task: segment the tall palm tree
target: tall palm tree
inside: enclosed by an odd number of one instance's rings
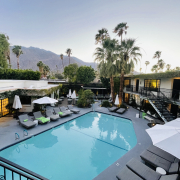
[[[123,34],[127,34],[127,29],[130,27],[126,25],[128,24],[126,23],[120,23],[114,28],[113,32],[116,33],[117,33],[118,36],[121,37],[121,44],[122,42],[122,36]]]
[[[100,75],[101,77],[105,77],[110,78],[111,93],[113,101],[113,103],[115,99],[114,92],[114,76],[116,75],[117,71],[116,65],[115,63],[117,59],[119,54],[117,52],[117,44],[118,44],[117,40],[108,38],[102,41],[102,47],[100,48],[101,47],[96,48],[94,55],[95,57],[95,61],[98,61],[99,63],[98,68],[99,66]]]
[[[47,76],[47,75],[50,71],[50,69],[48,65],[44,65],[43,70],[44,77]]]
[[[136,63],[140,60],[139,58],[143,55],[140,52],[140,47],[139,47],[135,45],[136,41],[135,39],[126,39],[125,41],[124,39],[119,47],[120,54],[119,55],[120,59],[119,64],[120,62],[120,74],[121,72],[120,81],[119,97],[119,101],[121,105],[122,104],[123,92],[124,74],[126,73],[129,73],[134,67],[134,63]]]
[[[163,70],[165,65],[165,62],[161,59],[157,61],[159,62],[157,64],[158,66],[158,70]]]
[[[170,70],[171,66],[172,65],[168,64],[166,66],[168,72]]]
[[[60,58],[62,61],[63,68],[64,68],[63,59],[63,54],[60,54]]]
[[[37,65],[39,68],[40,73],[42,74],[43,72],[44,65],[42,61],[39,61],[37,64]]]
[[[70,56],[72,53],[72,49],[68,48],[66,51],[67,56],[68,54],[69,60],[69,65],[70,63]]]
[[[158,71],[158,65],[156,64],[157,65],[153,65],[153,68],[152,66],[151,71],[157,73]]]
[[[95,35],[95,42],[96,40],[95,44],[102,43],[103,40],[109,38],[108,30],[105,28],[100,29],[102,30],[98,30],[98,34]]]
[[[9,61],[8,64],[9,62],[9,67],[11,70],[11,65],[10,52],[10,46],[7,51],[5,53],[6,56],[8,61]]]
[[[145,62],[146,67],[145,74],[147,70],[147,66],[151,63],[148,61]]]
[[[17,67],[19,70],[19,58],[22,53],[23,55],[23,51],[21,50],[21,46],[15,45],[12,50],[12,52],[16,55],[17,59]]]
[[[161,56],[161,51],[156,51],[153,57],[154,59],[157,58],[159,60]]]

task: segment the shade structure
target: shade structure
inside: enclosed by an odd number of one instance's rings
[[[119,100],[118,95],[116,95],[115,104],[115,105],[119,105]]]
[[[58,102],[58,101],[52,98],[46,97],[44,97],[33,101],[32,103],[43,104],[52,104]]]
[[[13,107],[14,109],[18,109],[22,108],[22,107],[19,96],[17,95],[15,95],[14,102],[13,103]]]
[[[69,97],[71,97],[71,89],[69,89]]]
[[[71,98],[73,99],[76,99],[76,94],[74,89],[72,96],[71,94]]]
[[[177,119],[167,123],[164,125],[156,125],[152,128],[151,129],[147,129],[146,132],[148,133],[152,140],[153,144],[154,145],[167,152],[180,159],[180,150],[179,152],[180,146],[180,118],[177,118]]]

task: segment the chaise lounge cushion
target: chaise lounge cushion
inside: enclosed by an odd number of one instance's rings
[[[122,114],[127,110],[125,108],[121,108],[119,109],[115,112]]]
[[[177,174],[172,174],[174,175],[170,175],[160,176],[162,177],[158,180],[180,180],[180,176]]]
[[[68,107],[68,109],[74,113],[79,113],[80,111],[80,110],[75,108],[71,105],[66,106]]]
[[[37,124],[36,123],[30,120],[27,114],[25,114],[18,116],[19,118],[19,123],[23,126],[28,129],[29,128],[33,127]],[[28,119],[28,121],[23,121],[27,119]]]
[[[119,108],[117,107],[112,107],[107,109],[112,112],[113,112],[117,110]]]

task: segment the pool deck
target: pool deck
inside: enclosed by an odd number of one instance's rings
[[[136,158],[140,160],[140,154],[151,145],[152,145],[152,142],[145,130],[149,128],[147,125],[148,121],[144,119],[140,118],[136,118],[136,114],[140,112],[139,111],[131,107],[122,115],[113,112],[109,112],[107,108],[101,107],[99,107],[99,103],[95,103],[94,108],[95,111],[100,112],[119,117],[123,117],[132,120],[134,127],[137,139],[137,143],[135,147],[128,152],[126,154],[111,165],[96,177],[95,176],[94,180],[117,180],[116,175],[126,164],[131,158]],[[6,147],[35,135],[47,130],[64,123],[92,111],[92,108],[78,108],[80,109],[80,113],[65,117],[58,120],[43,125],[39,125],[34,128],[26,130],[28,131],[28,136],[24,136],[23,133],[24,128],[18,124],[16,119],[14,119],[11,117],[4,117],[0,118],[0,150]],[[20,139],[16,140],[15,139],[15,133],[19,133]],[[64,101],[63,105],[66,105]]]

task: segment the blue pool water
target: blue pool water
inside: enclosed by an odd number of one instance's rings
[[[125,154],[136,145],[137,141],[132,122],[129,120],[104,114],[93,112],[91,112],[50,130],[8,148],[0,152],[0,156],[1,156],[28,169],[33,171],[51,180],[65,180],[74,179],[91,180],[113,163]]]

